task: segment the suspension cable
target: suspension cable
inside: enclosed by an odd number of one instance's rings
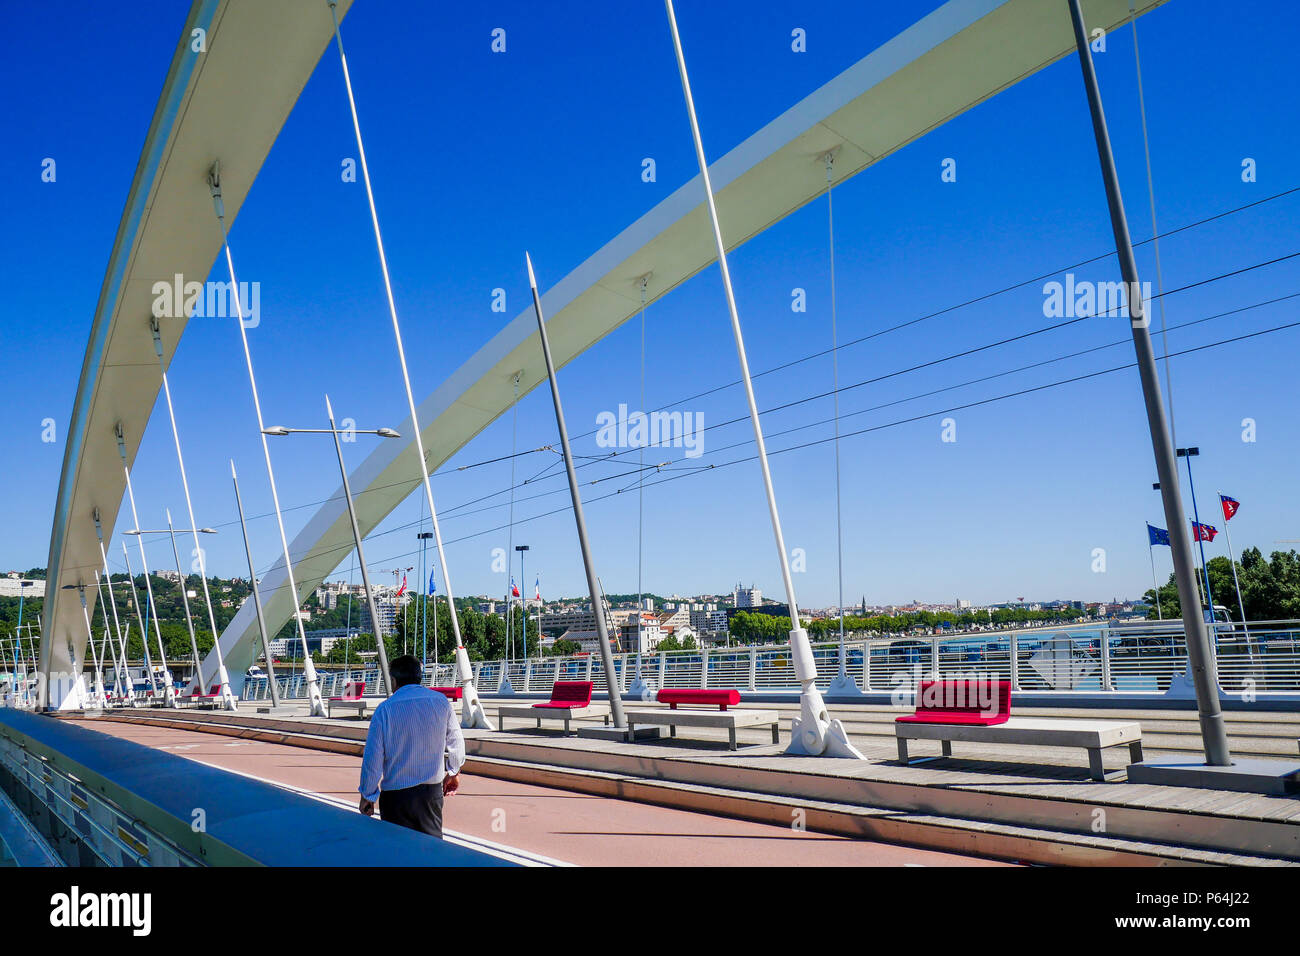
[[[1134,1],[1130,0],[1130,25],[1132,30],[1136,75],[1136,82],[1145,160],[1146,180],[1152,228],[1152,239],[1159,297],[1162,345],[1165,352],[1164,365],[1168,416],[1172,443],[1177,447],[1176,436],[1173,385],[1167,336],[1162,269],[1149,137],[1144,92],[1140,51]]]

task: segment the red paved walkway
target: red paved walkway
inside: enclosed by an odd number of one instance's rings
[[[466,774],[460,792],[447,800],[446,827],[451,830],[578,865],[677,866],[903,866],[996,866],[1005,864],[967,856],[821,834]],[[205,733],[104,721],[88,721],[82,726],[212,765],[356,803],[360,758]]]

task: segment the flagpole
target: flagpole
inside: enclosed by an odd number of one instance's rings
[[[1160,601],[1159,586],[1154,564],[1154,560],[1153,545],[1151,541],[1150,526],[1148,522],[1148,545],[1149,555],[1153,577],[1153,584],[1155,599],[1157,607],[1158,621],[1163,621]]]
[[[1186,461],[1189,478],[1189,492],[1193,506],[1193,517],[1196,525],[1195,534],[1201,557],[1205,591],[1204,595],[1209,614],[1209,623],[1214,622],[1214,609],[1211,586],[1208,574],[1208,564],[1204,550],[1203,524],[1199,520],[1199,514],[1192,476],[1191,461],[1192,453],[1196,449],[1187,449],[1187,453],[1184,457]],[[1211,640],[1211,647],[1217,654],[1217,641]]]
[[[1229,552],[1230,564],[1232,569],[1235,589],[1237,594],[1243,627],[1243,634],[1245,638],[1252,665],[1255,663],[1253,650],[1247,625],[1243,599],[1240,588],[1234,552],[1231,541],[1230,528],[1230,517],[1225,506],[1224,509],[1226,542]],[[1219,493],[1222,508],[1224,504],[1224,495]]]

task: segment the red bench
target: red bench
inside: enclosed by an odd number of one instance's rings
[[[555,681],[550,700],[528,705],[503,705],[498,708],[498,726],[503,728],[504,717],[521,717],[535,720],[540,730],[542,719],[563,719],[565,735],[570,732],[570,722],[578,710],[583,712],[575,716],[602,716],[608,725],[609,709],[605,704],[592,704],[593,683],[589,681]]]
[[[678,704],[710,706],[717,705],[721,711],[726,711],[728,707],[738,705],[741,699],[740,691],[733,689],[668,688],[663,688],[657,692],[657,701],[669,704],[671,709],[676,710]]]
[[[574,709],[590,706],[593,689],[593,682],[587,681],[555,681],[553,686],[550,700],[533,704],[533,708]]]
[[[914,714],[896,717],[897,723],[916,723],[988,726],[1007,722],[1010,715],[1011,681],[984,681],[961,679],[959,680],[921,681],[916,696]],[[992,698],[995,708],[990,712],[988,704]]]
[[[367,705],[363,698],[366,687],[366,681],[349,681],[344,683],[342,696],[329,698],[327,702],[328,714],[332,718],[332,710],[337,706],[344,709],[356,710],[359,720],[364,718]]]
[[[463,688],[458,686],[451,686],[447,687],[441,686],[435,686],[430,688],[431,691],[443,694],[447,698],[454,701],[463,699]]]
[[[1073,718],[1047,718],[1010,715],[1010,681],[949,680],[922,682],[917,692],[915,714],[896,717],[896,735],[900,763],[909,764],[908,740],[940,741],[942,756],[951,757],[953,741],[987,744],[1041,747],[1076,747],[1088,750],[1090,778],[1098,782],[1106,780],[1101,750],[1128,744],[1132,764],[1142,762],[1141,726],[1138,722]]]
[[[177,695],[177,702],[196,705],[204,699],[201,686],[197,685],[193,687],[188,695]]]

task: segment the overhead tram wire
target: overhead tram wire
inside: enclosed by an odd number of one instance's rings
[[[853,417],[875,411],[975,384],[985,381],[1013,374],[1109,348],[1127,344],[1129,340],[1122,340],[1103,344],[1042,360],[1022,366],[939,388],[926,392],[848,413],[844,417]],[[1212,315],[1170,326],[1168,331],[1175,331],[1255,309],[1300,297],[1300,292],[1273,298]],[[1259,335],[1290,328],[1292,325],[1282,325],[1259,332],[1226,339],[1204,346],[1200,346],[1172,353],[1174,357],[1230,343]],[[830,423],[833,419],[823,419],[817,421],[770,433],[773,438],[788,434],[796,433]],[[671,480],[724,466],[730,462],[719,465],[710,465],[690,467],[664,480]],[[751,440],[742,440],[705,453],[706,456],[718,454],[727,450],[752,444]],[[519,501],[535,500],[557,494],[562,493],[564,488],[515,499]],[[973,406],[963,405],[952,409],[937,410],[918,417],[925,418]],[[454,514],[456,518],[497,509],[501,505],[494,505],[470,512]],[[405,529],[409,525],[401,525],[370,536],[373,538],[391,534]],[[628,489],[619,489],[618,491],[590,499],[594,502],[612,497]],[[451,543],[460,542],[487,532],[477,532],[470,535],[452,539]],[[646,472],[663,470],[664,463],[645,466]],[[817,395],[782,407],[818,400],[826,395]],[[895,424],[905,424],[918,418],[907,418],[883,427],[890,427]],[[617,476],[594,479],[586,484],[596,484]],[[555,511],[543,513],[532,517],[542,517],[566,510],[562,508]],[[466,503],[448,510],[447,514],[451,515],[464,507]],[[1078,377],[1058,381],[1052,384],[1063,384],[1078,380]],[[345,550],[340,547],[317,553],[317,555]],[[480,501],[505,491],[492,493],[473,500]],[[1000,400],[1004,397],[1013,397],[1023,392],[1015,392],[1005,396],[996,397],[992,400]],[[1120,366],[1113,369],[1103,371],[1116,371],[1129,366]],[[660,484],[664,481],[648,482],[648,485]],[[501,525],[491,530],[502,530],[505,526]],[[404,552],[402,556],[407,556],[416,552]],[[617,454],[627,454],[625,450]],[[846,390],[854,386],[845,386]],[[849,434],[860,434],[860,431]],[[530,518],[522,521],[534,520]],[[1081,378],[1091,377],[1086,375]]]
[[[1115,253],[1110,252],[1076,262],[963,301],[909,321],[840,344],[837,348],[846,349],[868,340],[1021,288],[1061,273],[1100,261]],[[1244,204],[1213,214],[1134,243],[1135,248],[1205,225],[1300,192],[1300,186],[1295,186]],[[501,461],[513,456],[498,456],[435,472],[430,477],[448,477],[462,471]],[[752,374],[754,378],[763,377],[828,354],[826,349]],[[704,397],[741,383],[737,380],[712,387],[700,393],[675,400],[652,411],[658,411]],[[282,508],[286,512],[318,506],[342,498],[336,496]],[[393,482],[382,485],[376,485],[358,492],[357,496],[399,486],[407,482]],[[517,453],[516,457],[554,450],[550,445]],[[273,517],[273,511],[246,517],[250,521]],[[233,526],[237,522],[229,521],[212,526],[219,527]],[[594,434],[593,430],[573,436],[578,439]]]
[[[968,356],[1093,319],[1107,317],[1109,312],[1085,315],[1025,332],[1003,339],[977,346],[878,376],[843,386],[836,390],[822,392],[766,408],[761,413],[766,414],[796,407],[841,393]],[[1300,256],[1297,252],[1185,285],[1161,294],[1170,295]],[[1291,298],[1284,296],[1253,305],[1175,326],[1180,328]],[[449,516],[455,515],[467,505],[490,499],[510,489],[489,493],[462,505],[454,506],[445,513]],[[707,426],[701,431],[709,431],[746,422],[747,418],[742,416]],[[630,448],[603,456],[597,460],[607,462],[627,454]],[[1082,353],[1071,353],[1049,361],[1056,361],[1089,351],[1084,349]],[[558,494],[558,490],[543,494]],[[608,480],[604,478],[595,481]]]
[[[1019,341],[1037,335],[1074,325],[1090,319],[1107,317],[1108,312],[1081,316],[1034,329],[1003,339],[977,346],[878,376],[841,387],[839,393],[862,387],[977,353]],[[1163,292],[1159,296],[1167,296],[1186,291],[1262,268],[1300,257],[1300,252],[1294,252],[1183,285]],[[511,492],[512,488],[504,488],[481,496],[446,510],[443,517],[463,517],[462,508]],[[761,414],[784,410],[832,396],[836,392],[826,391],[764,409]],[[600,456],[577,467],[584,468],[590,465],[613,461],[627,454],[630,448]],[[748,421],[746,417],[742,416],[707,426],[701,431],[710,431]],[[1284,296],[1279,298],[1210,317],[1215,318],[1289,298]],[[555,489],[523,500],[530,500],[548,495],[561,493],[563,489]],[[409,522],[379,534],[387,534],[412,526]],[[524,484],[542,479],[540,473],[526,480]],[[1202,319],[1174,327],[1179,328],[1209,320]],[[595,483],[620,475],[611,475],[588,483]],[[662,468],[661,464],[648,467],[655,470]],[[635,474],[634,470],[622,474]],[[1053,361],[1073,356],[1063,356]],[[820,355],[828,354],[824,350]],[[635,482],[628,487],[635,487]]]
[[[839,344],[836,348],[843,350],[869,340],[1022,288],[1061,273],[1100,261],[1115,254],[1110,252],[1082,260],[971,298],[920,317]],[[1182,233],[1268,203],[1300,193],[1300,186],[1295,186],[1256,200],[1213,214],[1134,243],[1135,248]],[[546,451],[556,452],[549,444],[508,456],[497,456],[434,472],[430,477],[450,477],[460,472],[516,457],[521,457]],[[698,393],[675,400],[651,411],[659,411],[708,396],[740,384],[739,379],[715,386]],[[829,354],[829,350],[822,350],[752,374],[755,379],[776,373]],[[290,512],[319,506],[337,500],[342,500],[341,496],[332,496],[282,508],[282,512]],[[376,485],[356,492],[356,497],[400,486],[408,482],[400,481]],[[246,517],[250,521],[274,517],[274,511]],[[558,451],[557,460],[528,481],[540,480],[541,475],[558,463]],[[218,528],[232,526],[238,522],[232,520],[212,525]],[[574,436],[575,440],[597,433],[594,429]],[[509,489],[503,489],[496,494],[504,494]],[[1182,290],[1169,290],[1168,294]]]
[[[853,417],[875,411],[938,394],[1001,377],[1040,367],[1127,343],[1127,339],[1103,344],[1049,358],[1025,365],[932,390],[848,413],[845,417]],[[1175,331],[1244,312],[1300,297],[1300,292],[1272,298],[1223,312],[1177,324],[1168,326],[1167,331]],[[495,505],[466,512],[460,510],[471,504],[486,500],[509,491],[511,489],[504,489],[500,491],[491,493],[453,507],[444,512],[444,516],[459,517],[466,517],[471,514],[482,513],[502,506]],[[825,419],[784,430],[772,432],[770,437],[779,437],[783,435],[799,432],[810,428],[829,423],[830,419]],[[721,466],[709,465],[685,469],[671,478],[684,477]],[[398,532],[414,526],[414,522],[408,522],[369,536],[374,538]],[[562,493],[562,488],[516,499],[522,501],[535,500],[557,494]],[[741,447],[750,443],[745,440],[705,453],[707,455],[713,455],[732,448]],[[826,394],[822,394],[792,403],[787,403],[780,407],[785,408],[823,398]],[[661,471],[665,463],[653,464],[645,467],[645,472],[656,471]],[[477,532],[471,535],[454,538],[450,543],[454,543],[478,536]],[[1235,338],[1212,343],[1207,347],[1213,347],[1239,340]],[[1172,357],[1199,350],[1199,348],[1170,353]],[[587,484],[599,483],[618,475],[595,479]],[[346,549],[340,547],[317,553],[319,555]],[[1272,329],[1264,330],[1265,333],[1284,329],[1290,326],[1280,326]],[[593,497],[592,501],[599,501],[614,495]],[[626,488],[621,489],[613,495],[637,486],[636,482]],[[129,573],[125,568],[119,566],[118,571]],[[534,517],[541,517],[555,512],[547,512]],[[416,552],[404,552],[402,556],[408,556]],[[855,385],[844,386],[844,390],[855,387]],[[609,456],[602,456],[601,461],[608,460]],[[300,560],[306,552],[296,555]],[[929,415],[944,413],[940,411],[931,413]],[[659,484],[663,482],[653,482],[650,484]],[[500,526],[495,530],[499,530],[505,526]],[[765,414],[773,409],[767,409]],[[530,518],[523,521],[534,520]],[[711,428],[720,426],[708,426]],[[1228,275],[1238,274],[1235,272]],[[113,564],[117,562],[107,562]]]
[[[982,406],[1095,378],[1132,368],[1133,362],[1039,385],[944,409],[939,409],[897,420],[841,434],[841,439],[853,437],[932,418],[940,415]],[[1300,320],[1173,352],[1170,357],[1179,357],[1294,328],[1300,327]],[[731,460],[695,470],[682,472],[645,484],[651,487],[721,469],[732,465],[754,460],[750,457]],[[771,451],[772,456],[827,443],[831,439],[819,439]],[[450,539],[449,544],[459,543],[499,531],[504,526],[497,526]],[[567,508],[562,507],[517,520],[517,525],[566,512]],[[612,492],[588,499],[593,503],[615,497],[619,492]],[[414,552],[390,555],[386,560],[393,560]],[[797,431],[811,426],[801,426]],[[741,441],[738,445],[751,444]]]
[[[1098,262],[1114,255],[1113,251],[1085,259],[965,300],[927,314],[839,344],[838,349],[846,349],[870,340],[970,306],[1025,287],[1068,271]],[[1244,211],[1300,192],[1300,186],[1295,186],[1271,195],[1184,225],[1134,244],[1134,248],[1193,229]],[[821,350],[752,374],[755,379],[779,372],[828,354],[828,350]],[[660,407],[656,411],[693,401],[741,384],[740,380],[735,380],[677,400]],[[579,439],[595,433],[593,430],[575,437]]]

